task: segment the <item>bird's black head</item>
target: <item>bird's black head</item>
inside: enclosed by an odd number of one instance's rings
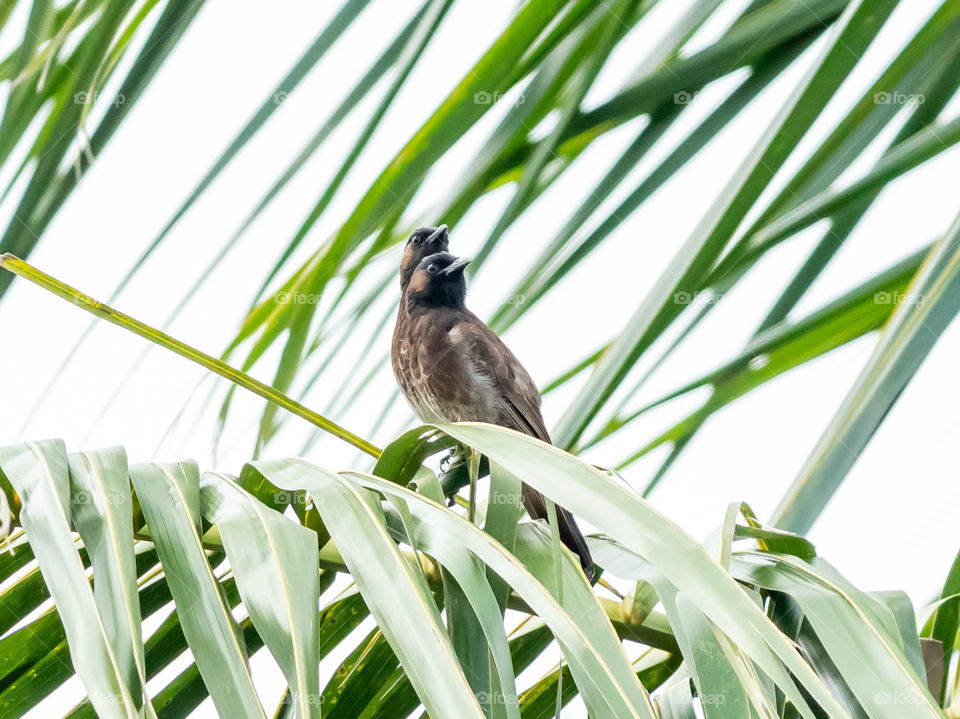
[[[402,257],[400,271],[401,291],[405,290],[414,272],[425,257],[440,252],[446,252],[449,247],[449,238],[446,224],[438,227],[422,227],[414,231],[408,239]]]
[[[471,259],[459,258],[448,252],[439,252],[423,258],[412,275],[407,291],[407,301],[412,306],[439,306],[463,308],[466,294],[466,285],[464,271]]]

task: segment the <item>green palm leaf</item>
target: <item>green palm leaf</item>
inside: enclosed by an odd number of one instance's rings
[[[220,402],[216,436],[235,430],[235,386],[263,401],[250,465],[201,474],[193,462],[128,466],[120,447],[68,454],[62,442],[36,442],[0,450],[0,528],[12,553],[0,552],[0,715],[187,716],[209,698],[222,716],[430,716],[543,717],[572,714],[580,701],[594,717],[936,717],[956,714],[957,570],[950,572],[921,632],[906,594],[860,592],[792,531],[809,530],[957,312],[958,221],[938,240],[838,289],[812,312],[796,311],[842,252],[856,253],[864,218],[885,218],[887,198],[957,147],[960,123],[953,112],[960,74],[960,0],[931,1],[928,15],[897,44],[874,42],[906,5],[895,0],[694,0],[681,12],[655,0],[521,2],[448,93],[421,111],[410,136],[396,137],[389,122],[428,71],[421,60],[455,27],[455,0],[423,0],[356,68],[332,65],[333,54],[376,12],[367,0],[345,0],[209,165],[116,279],[109,305],[155,262],[166,237],[199,207],[307,76],[355,73],[339,102],[320,114],[278,176],[265,179],[250,207],[231,208],[203,241],[222,243],[190,286],[168,286],[173,308],[158,331],[23,262],[36,247],[204,6],[191,0],[36,0],[0,6],[0,29],[8,40],[0,74],[9,87],[0,119],[0,197],[10,212],[0,243],[0,299],[15,274],[148,341],[123,378],[97,394],[105,405],[83,422],[98,426],[156,344],[206,368],[207,397],[185,405],[177,419]],[[621,470],[663,446],[667,458],[645,481],[649,494],[720,410],[808,362],[869,334],[877,345],[832,421],[767,526],[737,500],[702,546],[615,477],[561,450],[494,427],[473,425],[412,429],[389,443],[398,395],[385,380],[389,330],[396,306],[396,249],[414,226],[442,222],[476,241],[475,280],[501,294],[486,320],[500,333],[551,309],[593,260],[627,236],[631,263],[673,244],[663,274],[624,303],[591,308],[613,317],[613,337],[557,345],[556,379],[543,387],[563,417],[553,433],[559,445]],[[337,129],[357,127],[348,153],[321,178],[291,235],[258,247],[258,272],[231,276],[230,286],[250,307],[227,347],[205,353],[167,333],[174,320],[209,309],[201,291],[268,210],[291,190]],[[686,241],[646,222],[647,212],[729,135],[792,88],[752,147],[732,148],[736,168]],[[722,331],[718,299],[747,287],[788,244],[799,258],[770,293],[751,302],[750,337],[727,357],[705,356],[670,388],[652,385],[698,330]],[[521,516],[521,481],[570,508],[600,532],[588,540],[603,574],[591,587],[548,527]],[[354,469],[336,472],[301,459],[261,461],[279,441],[311,451],[328,434],[362,452]],[[91,335],[92,322],[28,411],[8,411],[27,421],[56,398],[51,389]],[[474,451],[436,469],[440,453],[464,445],[486,454],[478,482]],[[661,427],[651,410],[705,396]],[[533,247],[502,276],[496,262],[520,243]],[[34,348],[30,337],[9,338],[6,355],[19,359]],[[257,678],[261,657],[278,668],[267,692]],[[558,221],[543,235],[526,224],[544,211]],[[63,700],[77,676],[88,698]],[[641,421],[654,423],[650,437],[635,432]],[[277,301],[309,293],[310,303]]]

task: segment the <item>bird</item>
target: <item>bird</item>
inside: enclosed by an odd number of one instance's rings
[[[402,294],[391,347],[392,368],[402,393],[416,415],[425,423],[444,423],[476,421],[500,425],[551,442],[540,408],[542,396],[527,371],[505,344],[488,326],[465,306],[466,284],[464,271],[471,260],[457,257],[445,250],[424,256],[412,270],[409,264],[401,267]],[[561,541],[576,554],[588,580],[594,576],[594,564],[584,537],[570,512],[557,505],[558,527]],[[520,495],[528,514],[535,519],[548,518],[546,501],[539,492],[524,484]],[[412,261],[423,242],[412,245],[410,238],[403,259]]]
[[[448,250],[449,244],[448,225],[442,224],[438,227],[431,227],[427,226],[416,229],[409,237],[405,245],[403,254],[401,259],[400,276],[401,293],[405,290],[415,270],[424,258],[435,253]]]

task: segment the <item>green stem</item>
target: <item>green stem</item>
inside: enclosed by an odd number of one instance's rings
[[[476,523],[477,484],[479,476],[480,453],[476,452],[474,449],[470,448],[468,458],[468,468],[470,485],[468,511],[468,520],[472,523]]]
[[[70,301],[98,317],[123,328],[196,363],[313,424],[376,458],[380,456],[382,450],[268,385],[257,380],[245,373],[168,335],[91,298],[79,291],[42,272],[12,254],[2,254],[0,258],[0,266],[14,274],[34,283],[63,299]]]

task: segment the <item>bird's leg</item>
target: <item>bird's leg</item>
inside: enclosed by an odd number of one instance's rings
[[[447,454],[441,458],[439,466],[441,479],[449,472],[457,468],[462,459],[464,452],[462,445],[458,444],[449,450]],[[457,498],[456,492],[448,497],[447,506],[451,507],[455,506]]]
[[[480,460],[481,455],[472,448],[469,448],[469,453],[467,457],[468,468],[470,485],[469,494],[468,519],[471,523],[475,523],[477,488]]]
[[[445,474],[454,465],[460,454],[460,444],[455,447],[451,448],[449,452],[440,460],[440,468],[441,474]]]

